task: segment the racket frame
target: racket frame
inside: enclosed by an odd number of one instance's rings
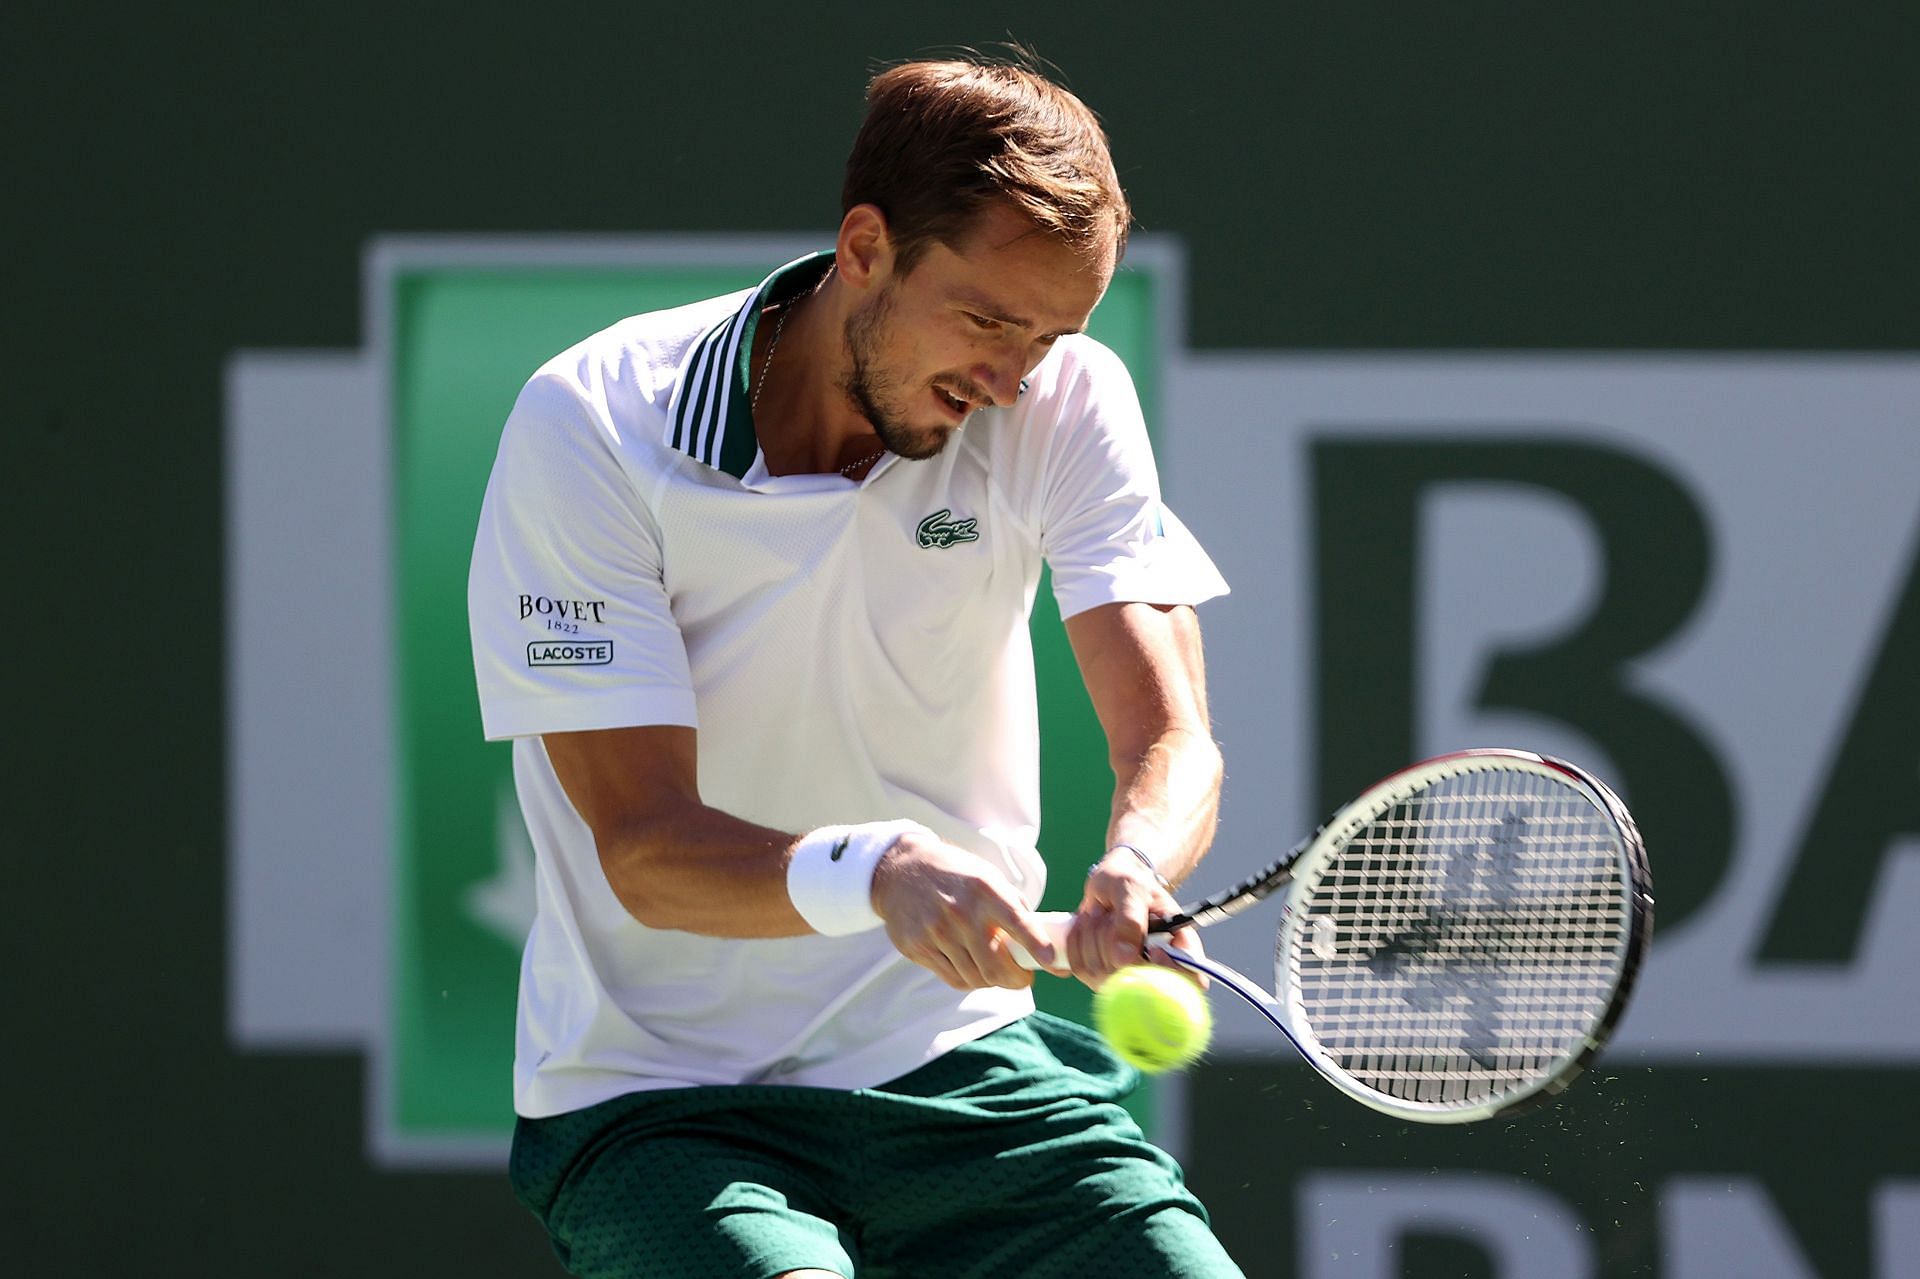
[[[1426,1123],[1466,1123],[1515,1114],[1564,1091],[1589,1065],[1614,1031],[1632,993],[1651,935],[1653,904],[1645,845],[1625,804],[1606,785],[1580,767],[1554,757],[1505,748],[1474,748],[1441,755],[1406,767],[1380,780],[1329,818],[1313,834],[1256,874],[1151,925],[1153,933],[1167,933],[1189,924],[1204,927],[1233,916],[1284,889],[1289,889],[1277,937],[1275,986],[1271,992],[1225,964],[1166,945],[1170,958],[1221,983],[1270,1020],[1314,1068],[1344,1093],[1374,1109],[1399,1118]],[[1579,1041],[1527,1086],[1482,1100],[1454,1103],[1408,1102],[1371,1088],[1340,1067],[1320,1045],[1299,1003],[1283,961],[1290,933],[1303,913],[1297,903],[1320,867],[1383,812],[1439,779],[1473,772],[1517,768],[1558,777],[1580,790],[1611,823],[1621,840],[1620,873],[1626,902],[1625,923],[1614,957],[1620,969],[1607,1005]]]

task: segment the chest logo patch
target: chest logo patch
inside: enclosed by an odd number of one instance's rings
[[[950,509],[942,509],[922,519],[917,528],[917,544],[923,548],[948,548],[960,543],[979,541],[979,535],[976,530],[977,518],[954,520]]]

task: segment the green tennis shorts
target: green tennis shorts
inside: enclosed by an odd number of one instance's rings
[[[563,1263],[577,1275],[658,1279],[767,1279],[790,1269],[816,1268],[860,1279],[1221,1279],[1242,1274],[1216,1240],[1174,1161],[1146,1140],[1119,1102],[1140,1080],[1090,1030],[1036,1013],[880,1087],[850,1091],[758,1085],[661,1090],[632,1094],[559,1117],[519,1121],[511,1153],[514,1192],[543,1222]]]

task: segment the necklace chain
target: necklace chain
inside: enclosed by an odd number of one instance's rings
[[[870,454],[839,468],[839,473],[845,476],[850,476],[852,472],[884,457],[887,451],[886,447],[883,443],[880,448]]]
[[[793,305],[791,300],[780,306],[775,329],[762,362],[760,376],[754,385],[750,400],[750,410],[757,412],[758,403],[768,378],[773,358],[783,332],[787,316]]]

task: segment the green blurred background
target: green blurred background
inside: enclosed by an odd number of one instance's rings
[[[6,429],[7,709],[19,732],[8,782],[10,1105],[0,1244],[18,1274],[500,1275],[554,1273],[545,1243],[494,1172],[381,1172],[366,1156],[365,1066],[357,1052],[237,1054],[226,1038],[221,368],[239,347],[355,348],[363,341],[361,253],[372,235],[396,232],[786,231],[833,226],[841,161],[877,61],[1015,36],[1056,62],[1106,121],[1143,230],[1181,237],[1188,249],[1188,342],[1197,349],[1920,350],[1915,139],[1920,120],[1920,10],[1911,5],[1328,3],[1187,9],[1127,5],[711,6],[588,5],[68,6],[17,0],[0,19],[0,96],[5,118],[6,368],[15,406]],[[1826,1139],[1856,1118],[1782,1104],[1793,1079],[1755,1068],[1715,1088],[1706,1131],[1663,1131],[1625,1153],[1610,1127],[1648,1071],[1554,1121],[1573,1128],[1553,1159],[1589,1158],[1596,1183],[1623,1208],[1605,1256],[1609,1274],[1655,1273],[1646,1165],[1670,1158],[1705,1172],[1765,1167],[1777,1144],[1748,1120],[1761,1113],[1817,1152],[1802,1170],[1857,1206],[1855,1163]],[[1230,1106],[1275,1085],[1267,1067],[1222,1068],[1195,1085],[1192,1174],[1233,1241],[1290,1243],[1273,1185],[1302,1145],[1323,1165],[1462,1163],[1431,1134],[1287,1117],[1275,1149],[1253,1148]],[[1866,1273],[1863,1210],[1784,1205],[1820,1275]],[[1407,1275],[1483,1274],[1485,1257],[1438,1237],[1409,1256]],[[1486,1166],[1537,1172],[1545,1151],[1474,1133]],[[1901,1096],[1913,1072],[1861,1070],[1847,1087]],[[1915,1175],[1911,1113],[1884,1136],[1904,1176]]]

